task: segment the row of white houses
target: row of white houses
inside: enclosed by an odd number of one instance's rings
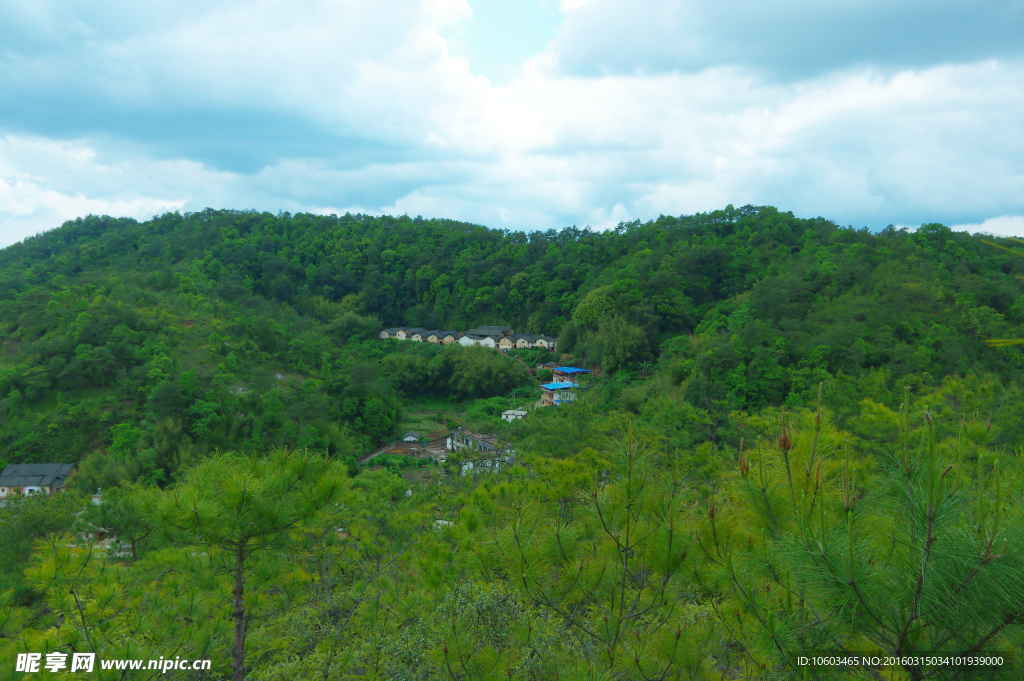
[[[512,327],[492,326],[481,326],[466,332],[455,331],[430,330],[419,328],[398,327],[381,330],[380,335],[381,340],[392,339],[431,343],[445,345],[458,344],[462,346],[478,345],[504,351],[514,349],[539,347],[552,351],[556,351],[556,339],[552,336],[528,334],[514,334]]]

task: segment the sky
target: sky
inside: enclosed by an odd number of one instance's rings
[[[1024,235],[1024,0],[775,0],[646,0],[642,3],[606,0],[171,0],[0,0],[0,247],[85,214],[105,214],[145,219],[167,211],[197,211],[207,207],[296,212],[402,214],[459,219],[498,228],[529,230],[576,226],[606,229],[627,222],[754,204],[870,229],[939,222],[961,230]]]

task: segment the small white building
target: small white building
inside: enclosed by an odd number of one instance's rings
[[[473,346],[479,344],[480,337],[473,335],[467,334],[462,336],[459,340],[459,344],[464,347]]]
[[[514,462],[514,451],[510,449],[495,436],[488,434],[465,432],[460,428],[450,432],[447,442],[447,450],[452,451],[465,450],[461,453],[466,457],[460,465],[460,476],[464,477],[467,473],[475,470],[493,472]]]
[[[549,336],[542,336],[536,340],[534,347],[541,347],[553,352],[555,351],[557,339],[553,337]]]
[[[490,434],[466,432],[461,427],[451,431],[448,437],[446,446],[449,451],[457,451],[464,448],[468,448],[473,449],[479,452],[488,453],[495,452],[502,448],[502,445],[496,436]]]
[[[479,339],[477,344],[491,349],[496,349],[496,342],[494,337],[485,336]]]
[[[406,434],[403,435],[402,440],[405,442],[417,442],[421,440],[420,434],[416,431],[409,430]]]
[[[504,411],[501,415],[502,419],[508,422],[524,418],[527,414],[525,410],[520,409],[511,409]]]

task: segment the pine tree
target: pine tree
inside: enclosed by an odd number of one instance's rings
[[[232,617],[234,622],[233,667],[235,681],[244,680],[246,625],[246,584],[251,575],[250,561],[258,553],[281,548],[289,541],[289,532],[304,522],[311,520],[340,496],[346,484],[344,465],[316,454],[278,450],[265,457],[249,457],[231,453],[215,456],[190,469],[183,482],[166,494],[155,493],[151,498],[151,511],[167,537],[180,542],[204,545],[209,549],[211,560],[217,562],[233,578]]]
[[[514,505],[512,517],[496,535],[495,552],[500,571],[539,609],[561,619],[576,638],[578,647],[591,653],[584,666],[576,670],[580,678],[626,678],[659,679],[700,678],[708,661],[707,644],[715,633],[710,621],[684,596],[690,582],[685,575],[688,540],[680,518],[688,488],[679,476],[659,470],[648,442],[636,435],[632,422],[627,422],[624,435],[608,449],[606,475],[600,475],[569,509],[560,501],[543,506],[532,500]]]
[[[916,681],[927,678],[961,679],[976,671],[970,667],[923,665],[918,658],[932,654],[960,656],[1011,650],[1019,645],[1024,608],[1024,520],[1020,508],[1021,470],[1009,475],[994,454],[984,447],[986,427],[964,423],[960,439],[936,444],[933,417],[925,410],[915,425],[908,402],[901,408],[898,441],[890,452],[878,455],[870,484],[861,486],[866,466],[853,458],[819,408],[812,428],[794,431],[784,422],[778,441],[738,461],[738,473],[724,492],[729,501],[724,517],[705,519],[698,533],[708,547],[707,573],[717,572],[732,599],[723,603],[719,613],[736,640],[744,640],[750,661],[760,668],[800,672],[793,660],[811,650],[899,657],[893,677]],[[1016,678],[1008,660],[991,678]],[[815,678],[829,678],[833,670],[817,669]],[[861,669],[862,674],[881,679],[876,670]]]

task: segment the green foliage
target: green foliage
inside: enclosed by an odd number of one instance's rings
[[[406,354],[392,354],[383,358],[381,362],[383,373],[393,379],[397,388],[407,395],[417,395],[425,392],[432,384],[429,360],[423,356]]]
[[[138,560],[139,545],[154,532],[154,526],[139,503],[142,488],[127,485],[108,489],[101,497],[99,504],[88,504],[75,521],[75,529],[78,533],[88,535],[102,534],[111,536],[114,541],[127,546],[133,560]]]
[[[234,643],[231,658],[235,681],[242,681],[245,675],[246,637],[246,584],[263,576],[251,566],[252,556],[286,545],[290,532],[304,522],[312,521],[325,507],[339,499],[347,483],[344,468],[316,454],[302,454],[279,450],[264,458],[224,454],[209,459],[194,467],[180,485],[167,495],[154,492],[146,502],[151,519],[166,536],[180,543],[205,545],[214,564],[232,577],[232,617],[234,621]]]
[[[637,439],[629,422],[624,435],[612,447],[607,460],[611,474],[591,490],[586,501],[568,519],[563,510],[548,516],[536,502],[513,507],[512,517],[498,532],[494,560],[532,603],[562,619],[589,653],[591,664],[613,676],[634,672],[646,677],[687,674],[692,677],[708,664],[705,645],[715,632],[705,615],[683,605],[686,580],[682,580],[687,543],[677,519],[683,508],[683,487],[679,478],[656,480],[648,446]]]
[[[633,369],[641,362],[651,357],[648,339],[643,329],[639,326],[631,324],[621,317],[615,316],[601,320],[595,333],[589,337],[587,346],[590,354],[606,371],[613,372],[623,369]]]
[[[527,421],[509,424],[518,464],[475,476],[438,476],[426,485],[406,482],[392,467],[364,471],[347,484],[342,464],[314,455],[276,452],[265,458],[223,454],[192,467],[167,489],[121,488],[81,516],[81,528],[115,528],[123,542],[107,547],[84,536],[51,534],[37,544],[25,581],[43,602],[0,603],[0,656],[23,650],[95,650],[101,658],[211,657],[218,678],[231,675],[225,651],[234,644],[234,671],[250,678],[545,679],[679,678],[696,680],[802,678],[795,655],[815,649],[880,655],[1017,651],[1024,640],[1021,622],[1024,457],[991,449],[996,428],[983,419],[964,419],[949,430],[918,406],[897,411],[890,457],[857,452],[860,440],[837,428],[827,411],[735,416],[750,436],[741,449],[708,443],[674,449],[672,391],[645,400],[643,422],[584,404],[532,412]],[[909,663],[882,671],[886,678],[915,681],[929,671]],[[873,671],[817,669],[815,678],[875,678]],[[1018,678],[1020,669],[1010,660],[990,678]],[[133,558],[124,539],[139,537]]]
[[[583,299],[573,312],[572,319],[576,327],[589,328],[596,327],[599,322],[613,312],[615,306],[612,299],[613,287],[605,286],[593,290]]]
[[[0,599],[0,659],[25,650],[94,650],[107,657],[210,657],[217,679],[244,671],[252,679],[310,678],[741,679],[801,678],[791,654],[799,650],[919,651],[1021,650],[1021,465],[1022,345],[987,346],[986,339],[1024,337],[1021,258],[938,225],[872,234],[761,207],[730,208],[712,213],[624,224],[614,230],[507,233],[445,220],[213,211],[136,221],[87,217],[0,252],[0,460],[78,462],[67,495],[8,504],[0,513]],[[495,471],[460,477],[456,461],[426,475],[427,459],[386,456],[358,463],[411,422],[406,413],[431,400],[442,403],[446,423],[495,433],[516,452]],[[381,325],[466,329],[485,322],[559,336],[560,355],[536,348],[510,352],[378,340]],[[497,419],[515,388],[520,405],[539,396],[529,369],[548,360],[597,370],[575,401],[508,424]],[[95,488],[104,488],[104,503],[75,516]],[[893,679],[918,679],[922,670],[885,669]],[[283,454],[282,446],[321,454]]]
[[[891,672],[899,678],[967,678],[972,669],[939,669],[914,659],[926,655],[956,655],[1016,649],[1021,632],[1014,631],[1024,597],[1024,554],[1021,550],[1022,508],[1008,487],[1020,488],[1021,461],[1013,462],[1011,478],[982,446],[964,447],[963,439],[984,438],[985,428],[965,427],[958,438],[936,442],[933,415],[916,409],[912,417],[907,402],[899,412],[899,430],[890,454],[876,460],[873,474],[849,453],[848,442],[819,412],[808,425],[790,431],[784,420],[777,442],[763,441],[738,459],[738,474],[696,514],[698,540],[703,556],[702,579],[717,583],[730,598],[722,603],[722,618],[758,632],[758,643],[750,648],[749,669],[762,666],[799,673],[795,657],[805,650],[826,649],[900,658]],[[993,678],[1012,678],[1020,671],[1010,661],[1005,668],[992,670]],[[818,668],[818,678],[840,678],[835,669]]]
[[[28,564],[33,543],[51,534],[65,532],[71,528],[75,520],[75,516],[82,508],[83,502],[74,496],[62,494],[51,496],[39,494],[31,496],[7,498],[5,507],[0,510],[0,557],[0,593],[17,588],[16,600],[28,597],[22,589],[20,575]]]
[[[478,346],[464,349],[453,357],[453,370],[449,385],[454,397],[473,399],[489,397],[506,393],[527,380],[527,373],[525,367],[500,353]]]
[[[499,584],[462,584],[454,587],[432,611],[386,644],[381,665],[386,678],[402,681],[425,681],[442,678],[493,680],[512,678],[535,681],[567,676],[572,672],[554,662],[585,654],[585,649],[579,646],[556,618],[546,617],[523,602],[517,594]]]
[[[381,465],[390,470],[397,472],[403,470],[418,469],[433,465],[437,462],[433,458],[383,454],[371,460],[373,465]]]
[[[484,423],[492,429],[501,424],[501,413],[511,408],[512,400],[504,397],[491,397],[491,398],[475,400],[466,410],[466,416],[469,421],[475,423]],[[518,391],[520,397],[519,402],[520,406],[526,398],[526,390]]]
[[[475,361],[424,346],[414,351],[376,340],[379,326],[412,323],[452,329],[502,321],[529,332],[562,333],[561,348],[608,372],[641,370],[653,359],[680,384],[696,379],[690,402],[713,413],[810,404],[818,382],[862,377],[885,368],[890,385],[914,374],[932,386],[947,376],[993,374],[1004,388],[1020,382],[1024,348],[988,348],[986,338],[1024,336],[1018,281],[1024,262],[971,236],[935,226],[912,233],[891,229],[875,234],[750,206],[621,226],[605,234],[567,228],[561,232],[505,233],[449,221],[365,216],[322,216],[223,211],[165,215],[145,223],[90,216],[0,252],[0,308],[7,336],[0,364],[0,458],[16,462],[77,460],[96,449],[110,449],[114,425],[127,424],[143,431],[169,417],[184,429],[183,455],[143,444],[134,455],[153,449],[142,476],[166,484],[176,477],[177,460],[221,448],[263,450],[274,445],[373,450],[395,431],[400,396],[445,395],[460,399],[502,394],[521,381],[493,363],[475,380]],[[531,350],[521,358],[530,365],[553,358]],[[324,382],[316,392],[302,389],[308,379]]]

